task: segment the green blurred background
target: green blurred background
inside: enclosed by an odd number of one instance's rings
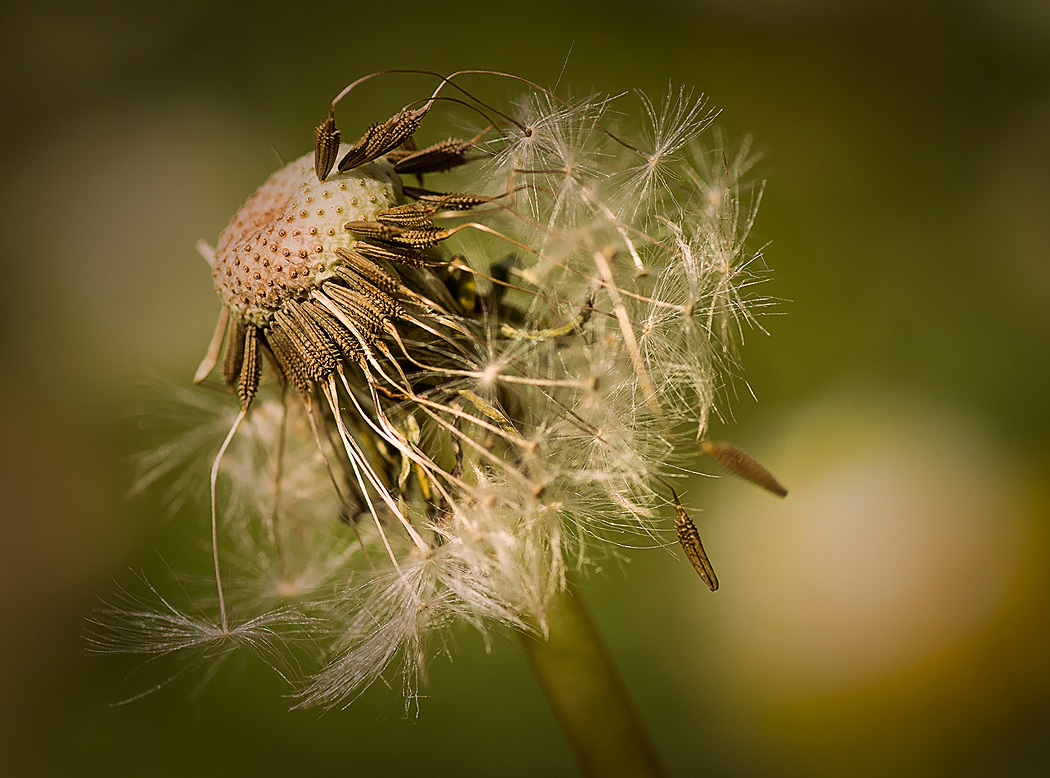
[[[757,173],[769,182],[754,234],[773,272],[763,291],[784,300],[741,349],[754,401],[740,382],[734,424],[715,428],[762,458],[793,491],[782,504],[735,481],[696,479],[688,492],[723,587],[710,595],[683,561],[658,550],[632,552],[582,583],[592,608],[672,774],[687,776],[1044,775],[1050,773],[1050,456],[1050,369],[1050,6],[1040,0],[867,2],[800,0],[476,3],[186,3],[157,4],[40,1],[7,3],[0,12],[0,258],[5,298],[0,310],[0,761],[4,775],[573,775],[572,758],[513,637],[498,637],[487,655],[479,637],[464,630],[434,663],[418,718],[405,718],[399,690],[377,684],[346,710],[289,712],[283,688],[264,667],[234,664],[199,694],[181,681],[131,705],[109,705],[143,689],[134,659],[88,656],[81,634],[98,597],[200,549],[197,518],[166,519],[156,500],[126,500],[135,439],[125,414],[144,375],[190,378],[210,336],[217,307],[207,268],[193,250],[198,237],[213,241],[245,197],[284,159],[306,153],[331,95],[359,74],[386,68],[494,68],[552,85],[559,78],[575,92],[641,90],[660,97],[671,81],[705,90],[731,140],[752,133],[765,155]],[[402,77],[361,93],[362,126],[418,96],[419,82]],[[492,100],[506,99],[506,83],[486,81],[477,88]]]

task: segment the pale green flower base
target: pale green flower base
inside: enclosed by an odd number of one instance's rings
[[[579,590],[572,584],[552,601],[547,608],[549,638],[545,641],[532,635],[523,635],[522,641],[536,674],[573,750],[583,775],[598,778],[667,776],[640,717],[593,621],[582,600]]]

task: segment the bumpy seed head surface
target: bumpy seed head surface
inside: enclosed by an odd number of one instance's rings
[[[302,300],[309,296],[311,290],[333,275],[333,267],[342,262],[335,249],[349,249],[356,238],[342,227],[349,221],[374,221],[378,213],[404,202],[399,178],[385,158],[318,181],[312,152],[276,172],[248,199],[219,237],[213,275],[216,289],[224,305],[240,320],[264,328],[287,300]]]

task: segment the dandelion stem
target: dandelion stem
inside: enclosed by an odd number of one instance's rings
[[[648,777],[667,776],[664,768],[614,663],[576,587],[570,584],[566,591],[556,596],[547,607],[547,640],[526,634],[523,642],[533,668],[573,750],[582,774],[587,777]]]

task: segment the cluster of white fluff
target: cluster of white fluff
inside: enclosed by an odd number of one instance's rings
[[[355,364],[344,365],[341,401],[317,390],[313,410],[271,379],[260,391],[218,464],[216,558],[221,557],[221,587],[182,605],[124,597],[98,613],[92,639],[100,650],[198,654],[212,659],[242,645],[261,655],[297,685],[304,704],[333,705],[352,698],[389,667],[401,669],[411,692],[445,626],[464,621],[485,632],[495,624],[543,632],[546,602],[566,585],[567,570],[587,565],[632,532],[662,546],[670,523],[656,514],[670,499],[668,484],[694,458],[719,389],[734,366],[734,343],[762,300],[752,292],[761,256],[745,247],[761,191],[742,184],[752,159],[747,148],[732,153],[701,141],[714,115],[686,91],[671,91],[659,107],[641,96],[642,117],[627,116],[633,96],[566,101],[532,87],[503,118],[480,130],[469,164],[425,178],[427,189],[498,197],[471,211],[440,214],[442,226],[468,225],[440,245],[440,266],[420,271],[474,305],[454,315],[435,310],[397,331],[413,361],[399,359],[393,339],[367,379]],[[145,456],[139,488],[168,482],[177,501],[199,486],[206,506],[209,467],[239,411],[228,395],[179,389],[178,404],[193,410],[186,431]],[[377,389],[380,361],[385,372],[406,371],[405,385],[424,387],[398,398]],[[351,447],[376,474],[382,489],[353,472]],[[351,496],[341,503],[332,478]]]

